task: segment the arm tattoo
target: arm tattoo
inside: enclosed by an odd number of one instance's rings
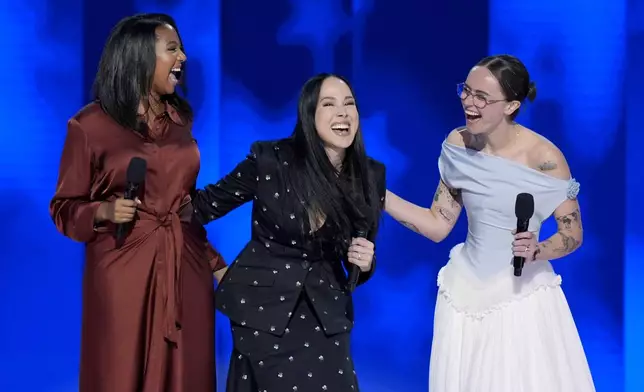
[[[434,202],[438,202],[439,199],[441,194],[443,193],[443,188],[442,183],[437,189],[434,196],[433,200]]]
[[[552,245],[552,237],[546,240],[545,240],[537,245],[537,250],[535,254],[535,261],[537,258],[542,252],[543,251],[547,252],[547,249],[551,247]],[[554,234],[557,235],[558,233]]]
[[[406,227],[417,233],[421,234],[420,230],[414,225],[408,222],[403,221],[399,222],[404,225]]]
[[[571,236],[563,233],[564,232],[558,232],[561,236],[562,240],[562,244],[560,247],[553,249],[556,251],[561,252],[567,254],[575,250],[580,244],[578,240]]]
[[[542,163],[538,166],[539,170],[544,171],[548,171],[557,169],[557,167],[558,167],[556,163],[551,161],[547,161]]]
[[[561,224],[563,230],[571,230],[573,229],[573,225],[578,226],[579,224],[580,213],[579,209],[576,209],[576,210],[570,213],[556,218],[557,222]]]
[[[459,203],[460,198],[460,194],[459,190],[448,188],[447,198],[449,203],[450,203],[451,208],[458,208],[460,205],[460,201]]]
[[[452,212],[445,208],[439,206],[437,209],[438,215],[444,220],[448,223],[454,223],[454,222],[456,218],[454,214]]]
[[[451,208],[457,208],[461,205],[458,199],[460,198],[460,192],[456,189],[448,188],[442,181],[435,193],[433,201],[438,202],[440,201],[441,195],[445,195],[446,200]]]
[[[556,218],[559,225],[559,229],[558,232],[548,239],[539,244],[536,252],[535,253],[535,258],[538,258],[541,253],[545,253],[551,256],[561,257],[570,254],[581,245],[581,241],[573,234],[571,232],[576,229],[580,228],[580,212],[578,208],[576,210],[568,214]]]
[[[570,254],[580,246],[580,242],[574,237],[563,232],[559,231],[560,232],[555,233],[552,238],[545,241],[538,245],[538,249],[534,256],[538,256],[542,250],[546,253],[549,249],[551,255],[555,255],[557,257],[561,257]],[[552,241],[554,237],[559,237],[560,243],[556,244]]]

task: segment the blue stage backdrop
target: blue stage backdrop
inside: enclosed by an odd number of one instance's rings
[[[4,337],[1,351],[0,392],[70,392],[77,391],[83,246],[58,235],[48,215],[48,202],[53,193],[67,119],[87,102],[98,59],[109,30],[122,16],[139,12],[167,12],[177,19],[189,57],[189,97],[196,110],[195,134],[203,156],[199,185],[215,182],[244,157],[253,140],[285,137],[293,131],[299,87],[314,73],[328,71],[343,74],[354,83],[369,153],[387,165],[388,187],[414,202],[429,205],[438,180],[437,160],[443,138],[464,120],[454,86],[464,80],[471,66],[488,53],[510,52],[525,60],[538,87],[539,97],[518,119],[557,143],[568,158],[575,177],[583,184],[580,199],[585,226],[585,246],[573,256],[554,262],[576,320],[599,392],[644,391],[644,340],[641,335],[644,286],[641,221],[636,198],[642,186],[641,127],[634,121],[644,83],[637,64],[642,64],[644,2],[633,0],[599,0],[597,5],[579,1],[529,0],[516,2],[455,0],[438,3],[404,0],[272,0],[111,0],[109,6],[85,0],[27,0],[0,3],[0,34],[8,39],[5,87],[0,103],[1,134],[6,142],[0,157],[0,225],[3,249],[0,259],[0,336]],[[426,392],[437,274],[451,247],[465,238],[467,224],[463,218],[447,241],[435,245],[386,218],[378,241],[379,267],[375,278],[356,292],[357,321],[353,349],[363,392]],[[250,235],[249,204],[208,226],[209,236],[229,262],[233,260]],[[217,331],[220,389],[224,384],[230,346],[228,321],[219,314]],[[552,221],[544,227],[544,236],[555,230]]]
[[[641,111],[642,99],[641,91],[644,91],[644,74],[642,70],[644,59],[644,3],[640,0],[628,0],[627,28],[619,31],[625,31],[627,48],[625,73],[623,87],[625,105],[621,111],[617,111],[612,115],[618,118],[623,117],[626,131],[624,143],[626,147],[625,156],[625,164],[626,186],[624,194],[626,200],[625,207],[624,274],[624,310],[625,316],[624,321],[625,380],[628,391],[644,391],[644,332],[644,286],[643,282],[644,272],[644,229],[642,225],[644,218],[644,210],[640,204],[644,188],[644,175],[642,171],[644,164],[644,155],[641,150],[644,145],[644,136],[640,117],[635,115]],[[620,194],[611,192],[619,204],[623,200]],[[605,184],[612,184],[609,180]]]

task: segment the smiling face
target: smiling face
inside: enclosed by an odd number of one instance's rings
[[[334,77],[330,77],[325,79],[321,86],[315,114],[315,124],[318,135],[322,140],[326,149],[339,153],[344,153],[344,150],[351,146],[355,138],[359,125],[359,115],[356,106],[354,97],[349,86],[343,81]]]
[[[476,66],[471,70],[465,83],[463,84],[460,96],[466,119],[466,125],[469,132],[473,134],[479,134],[488,133],[494,130],[514,112],[517,110],[520,104],[516,101],[508,102],[505,98],[498,80],[494,76],[486,67]]]
[[[153,92],[159,95],[166,95],[174,93],[176,86],[180,80],[183,64],[187,59],[185,54],[182,49],[181,42],[175,29],[168,24],[156,28],[156,35],[157,38],[155,47],[156,51],[156,64],[152,88]]]

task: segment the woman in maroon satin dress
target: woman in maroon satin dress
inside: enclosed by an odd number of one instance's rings
[[[200,164],[199,151],[191,133],[192,117],[189,105],[174,92],[186,59],[176,26],[169,16],[158,14],[147,14],[124,18],[113,30],[103,52],[95,85],[96,101],[81,109],[68,123],[68,131],[62,155],[57,191],[50,205],[51,215],[59,231],[72,239],[86,244],[86,261],[84,275],[80,386],[80,392],[214,392],[215,384],[213,272],[217,275],[225,265],[217,253],[207,242],[205,231],[199,223],[190,223],[190,202]],[[133,156],[147,160],[147,171],[140,201],[123,200],[128,163]],[[133,221],[132,229],[121,248],[114,243],[115,224]]]

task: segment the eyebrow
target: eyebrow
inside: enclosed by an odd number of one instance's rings
[[[488,96],[490,96],[490,94],[485,91],[481,90],[474,90],[466,83],[463,84],[469,89],[474,92]]]
[[[180,47],[180,43],[174,40],[171,40],[167,42],[167,45],[172,45],[170,44],[179,45]]]
[[[325,96],[327,97],[324,97],[320,98],[320,101],[327,100],[335,100],[335,97]],[[348,100],[353,99],[355,98],[352,96],[345,96],[344,100]]]

